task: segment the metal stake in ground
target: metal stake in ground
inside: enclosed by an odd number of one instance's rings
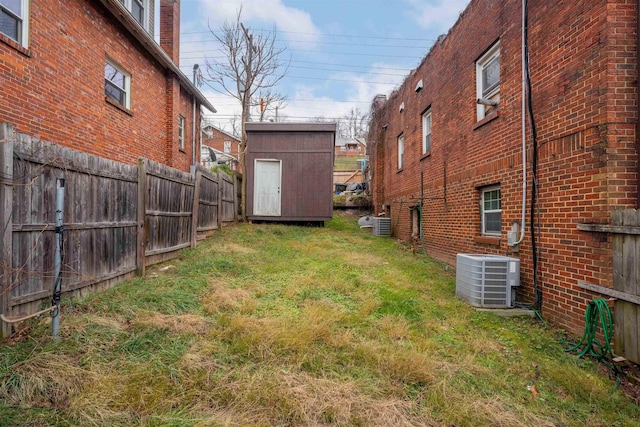
[[[61,273],[63,242],[63,212],[64,208],[65,180],[58,178],[56,181],[55,219],[55,243],[54,266],[54,288],[52,300],[52,304],[55,308],[52,313],[52,335],[57,341],[60,327],[60,308],[61,286],[62,281],[60,271]]]

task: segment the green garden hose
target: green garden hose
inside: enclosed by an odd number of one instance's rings
[[[610,343],[612,339],[614,320],[610,309],[605,299],[595,299],[588,303],[585,314],[585,329],[581,341],[564,351],[571,352],[581,348],[579,355],[580,359],[586,355],[591,355],[615,371],[617,380],[617,384],[614,390],[620,385],[619,373],[616,366],[607,362],[605,358],[613,359],[613,355]],[[599,328],[601,329],[604,342],[600,343],[596,336]]]

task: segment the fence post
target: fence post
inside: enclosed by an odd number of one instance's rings
[[[191,248],[195,248],[197,243],[197,231],[199,211],[200,195],[200,190],[202,179],[202,173],[197,166],[194,166],[193,173],[195,177],[193,208],[192,209],[192,225]]]
[[[146,248],[147,232],[145,224],[146,216],[146,210],[148,202],[147,175],[147,161],[143,158],[139,158],[138,163],[138,171],[137,216],[137,271],[139,275],[144,276],[146,264],[145,256]]]
[[[0,313],[8,317],[11,315],[11,292],[12,268],[12,231],[13,227],[12,220],[13,190],[13,127],[10,123],[0,123],[0,234],[1,238],[0,249]],[[0,321],[0,339],[9,338],[11,334],[11,324]]]
[[[218,186],[217,205],[216,213],[217,211],[216,220],[218,230],[221,230],[222,225],[223,209],[223,184],[224,186],[223,177],[223,173],[219,168],[217,171]]]
[[[239,222],[241,216],[240,207],[238,202],[238,198],[239,192],[241,188],[241,184],[240,177],[243,177],[235,170],[232,177],[233,183],[233,200],[234,218],[234,222]]]

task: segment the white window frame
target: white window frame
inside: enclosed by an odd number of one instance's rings
[[[231,152],[231,141],[227,140],[228,141],[224,141],[224,153],[226,153],[230,154]]]
[[[1,33],[10,39],[15,41],[24,48],[28,48],[29,36],[29,16],[30,0],[20,0],[21,14],[18,16],[15,12],[8,9],[8,7],[0,5],[0,12],[8,15],[17,20],[18,26],[18,37],[17,41],[14,37],[4,33]]]
[[[481,189],[480,205],[481,215],[481,231],[482,235],[494,236],[498,236],[501,234],[501,230],[502,226],[500,226],[500,230],[487,230],[487,222],[486,215],[491,214],[500,213],[500,221],[502,224],[501,207],[501,189],[500,185],[494,185],[487,187]],[[488,202],[495,201],[495,199],[485,200],[486,196],[494,193],[497,190],[498,198],[498,208],[492,207],[487,208],[486,204],[487,200]]]
[[[180,150],[184,150],[185,146],[185,117],[181,115],[179,115],[178,120],[178,146]]]
[[[423,113],[422,118],[422,155],[426,154],[430,152],[432,147],[432,140],[431,136],[432,124],[432,116],[431,107]]]
[[[492,111],[494,111],[497,107],[484,104],[477,102],[478,99],[486,99],[499,102],[500,88],[500,47],[499,42],[496,42],[481,58],[476,61],[476,92],[477,115],[477,120],[482,120]],[[496,60],[498,61],[498,83],[494,87],[487,91],[484,87],[483,71]]]
[[[143,8],[143,22],[139,24],[148,32],[150,29],[149,23],[150,19],[149,14],[149,4],[150,6],[149,0],[119,0],[131,14],[134,18],[138,23],[138,21],[133,14],[133,3],[141,3]]]
[[[404,134],[400,134],[397,139],[398,157],[398,170],[399,170],[403,169],[404,163],[404,154],[405,150],[404,143]]]
[[[108,83],[109,83],[119,88],[124,92],[125,96],[125,100],[124,104],[110,97],[105,93],[105,97],[109,99],[113,102],[123,106],[123,107],[130,110],[131,100],[131,75],[125,71],[113,61],[106,59],[105,64],[105,91]],[[107,77],[106,72],[106,65],[109,65],[124,76],[124,87],[121,87],[113,82]]]

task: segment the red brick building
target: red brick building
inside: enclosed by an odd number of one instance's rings
[[[0,122],[13,123],[16,132],[28,134],[54,143],[126,163],[135,163],[140,156],[186,171],[199,158],[199,128],[201,106],[215,112],[213,107],[179,69],[180,1],[160,0],[160,46],[153,40],[155,0],[85,0],[49,1],[17,0],[0,6],[3,19],[0,29]],[[194,127],[194,101],[196,105]]]
[[[238,170],[238,161],[240,157],[240,148],[241,140],[237,137],[218,128],[212,125],[208,124],[202,127],[202,146],[210,147],[223,155],[218,157],[224,157],[232,170]],[[202,163],[206,166],[210,166],[211,161],[207,153],[203,153]]]
[[[425,58],[394,93],[374,99],[368,142],[373,176],[372,189],[375,212],[390,215],[393,236],[424,245],[429,255],[453,265],[457,253],[506,254],[520,259],[521,282],[516,300],[532,304],[539,301],[543,317],[576,333],[583,329],[586,303],[603,295],[580,288],[581,281],[608,287],[613,286],[612,236],[605,232],[580,231],[587,225],[611,223],[612,211],[638,207],[638,156],[637,133],[638,111],[638,3],[619,0],[577,0],[569,2],[529,1],[527,13],[532,110],[537,138],[535,150],[530,115],[525,112],[526,134],[526,175],[523,171],[522,36],[522,2],[518,0],[472,0],[450,31],[439,38]],[[519,239],[522,225],[523,189],[525,193],[524,241],[509,246],[508,232]],[[537,186],[536,200],[532,200],[534,169]],[[531,219],[531,203],[536,207],[533,234]]]

